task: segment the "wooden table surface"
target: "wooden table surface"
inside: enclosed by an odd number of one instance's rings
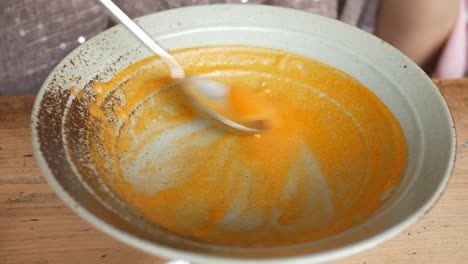
[[[32,155],[32,149],[30,141],[30,115],[34,97],[0,97],[0,263],[40,263],[44,264],[65,263],[124,263],[163,264],[164,260],[148,255],[121,243],[100,232],[78,217],[59,200],[43,178]],[[451,179],[445,192],[433,209],[416,224],[395,238],[382,244],[371,250],[346,258],[335,263],[354,263],[358,264],[385,263],[468,263],[468,79],[436,81],[451,108],[457,129],[458,147],[456,165]]]

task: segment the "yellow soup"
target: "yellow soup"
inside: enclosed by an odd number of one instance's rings
[[[391,197],[390,193],[401,181],[407,164],[407,144],[399,123],[385,105],[368,89],[357,80],[339,70],[314,60],[281,51],[255,47],[194,47],[173,53],[190,75],[199,75],[225,83],[233,89],[248,91],[262,97],[274,110],[274,124],[268,132],[257,135],[241,134],[223,129],[196,113],[179,88],[168,86],[171,82],[166,65],[155,56],[136,63],[116,75],[109,83],[94,83],[89,106],[88,137],[89,151],[97,172],[113,192],[133,210],[156,224],[181,236],[216,244],[242,246],[273,246],[317,240],[345,230],[366,220]]]

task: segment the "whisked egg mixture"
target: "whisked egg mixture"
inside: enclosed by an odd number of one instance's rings
[[[258,135],[236,133],[221,129],[195,112],[180,89],[168,85],[172,82],[166,65],[155,56],[138,62],[119,73],[108,83],[94,83],[94,97],[88,105],[87,138],[90,155],[98,173],[111,190],[134,210],[156,224],[182,236],[210,243],[235,246],[273,246],[317,240],[341,232],[368,219],[388,198],[385,193],[398,185],[403,177],[407,162],[407,144],[399,123],[389,110],[368,88],[346,73],[317,61],[281,51],[256,47],[221,46],[185,49],[172,52],[189,75],[198,75],[224,83],[234,89],[255,94],[274,107],[274,126],[266,132]]]

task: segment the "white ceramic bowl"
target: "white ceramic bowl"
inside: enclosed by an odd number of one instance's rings
[[[420,68],[394,48],[376,37],[337,21],[295,10],[265,6],[241,5],[216,5],[185,8],[158,13],[138,19],[139,24],[162,44],[170,49],[210,45],[249,45],[280,49],[319,60],[349,73],[371,89],[389,108],[400,122],[408,142],[408,165],[404,179],[393,201],[364,223],[340,234],[323,240],[295,245],[263,249],[217,246],[191,241],[173,235],[163,230],[148,230],[122,206],[114,201],[113,197],[100,188],[98,180],[89,175],[83,175],[76,170],[77,164],[68,155],[70,151],[79,151],[79,135],[66,141],[67,133],[79,133],[81,127],[79,106],[74,105],[74,97],[69,91],[70,86],[83,87],[93,79],[108,80],[117,72],[131,64],[152,54],[123,28],[118,26],[98,35],[81,46],[64,59],[51,74],[44,84],[36,100],[32,116],[32,128],[34,152],[45,177],[61,199],[83,218],[104,232],[121,241],[152,254],[168,258],[184,259],[198,263],[312,263],[328,261],[367,249],[395,236],[423,216],[435,202],[445,187],[453,167],[455,151],[455,131],[449,110],[437,88]]]

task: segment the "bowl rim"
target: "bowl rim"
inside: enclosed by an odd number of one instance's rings
[[[379,233],[372,235],[370,238],[335,249],[308,254],[275,258],[240,258],[236,256],[227,257],[222,255],[199,253],[187,250],[176,249],[139,238],[116,227],[95,215],[86,208],[82,206],[66,191],[55,177],[50,169],[40,148],[40,142],[35,124],[44,94],[56,71],[61,68],[66,60],[80,51],[81,45],[68,54],[52,71],[43,84],[35,100],[31,117],[32,126],[31,127],[33,152],[43,176],[60,199],[79,216],[98,229],[112,237],[127,244],[151,254],[172,259],[185,258],[199,263],[272,263],[316,263],[334,260],[366,250],[384,242],[396,236],[416,222],[430,210],[444,191],[451,177],[456,157],[456,132],[452,115],[444,98],[437,87],[422,70],[407,57],[390,45],[385,42],[382,46],[386,51],[407,59],[409,66],[418,68],[422,74],[422,78],[430,81],[433,90],[444,107],[444,113],[450,124],[450,133],[451,137],[450,156],[441,181],[436,190],[424,203],[420,208],[412,213],[401,222]],[[276,6],[235,4],[215,4],[213,5],[191,6],[167,10],[140,17],[134,20],[141,21],[149,20],[160,14],[175,14],[195,10],[224,9],[228,10],[232,8],[262,11],[274,10],[292,14],[299,12],[318,19],[325,20],[329,23],[337,25],[362,37],[366,37],[372,41],[383,41],[368,33],[340,21],[298,10]],[[123,26],[117,25],[96,35],[90,40],[99,38],[105,33]]]

